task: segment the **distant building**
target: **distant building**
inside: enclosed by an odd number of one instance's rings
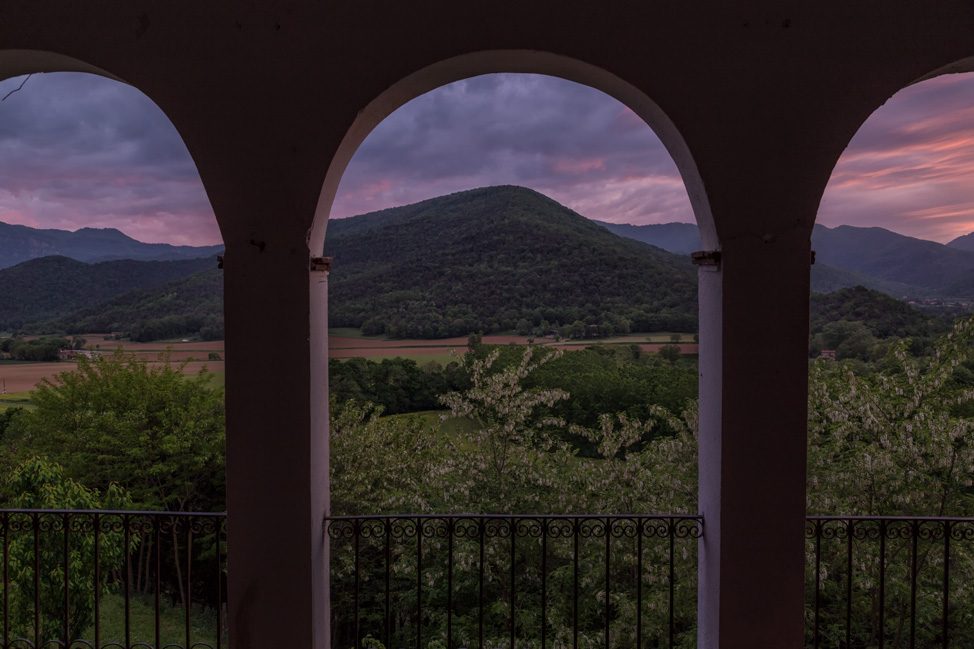
[[[830,361],[836,361],[837,359],[836,354],[836,350],[822,350],[819,357]]]

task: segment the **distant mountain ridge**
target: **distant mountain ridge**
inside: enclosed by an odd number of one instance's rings
[[[702,249],[698,227],[694,224],[675,222],[663,224],[634,225],[630,224],[618,224],[592,219],[592,221],[604,227],[617,235],[650,244],[676,254],[688,255]]]
[[[974,294],[974,233],[958,238],[946,245],[903,235],[878,227],[865,228],[845,225],[832,228],[815,224],[812,235],[812,247],[816,252],[816,262],[811,271],[812,291],[825,292],[860,285],[897,297],[938,295],[953,297]],[[615,224],[595,221],[614,233],[648,243],[677,254],[687,254],[701,247],[697,225],[685,223],[640,226]]]
[[[330,277],[330,314],[332,326],[361,327],[367,333],[429,338],[524,329],[535,331],[568,327],[597,334],[662,330],[690,331],[696,327],[696,274],[686,252],[701,249],[696,225],[675,223],[656,226],[622,226],[589,220],[531,189],[507,186],[476,189],[329,223],[325,253],[336,258]],[[143,340],[184,335],[218,336],[222,334],[222,277],[213,258],[161,262],[117,261],[90,264],[54,255],[0,270],[0,331],[29,327],[33,332],[80,332],[94,329],[123,330]],[[861,285],[894,297],[933,296],[949,290],[974,292],[974,253],[906,237],[879,228],[815,227],[812,240],[819,260],[811,269],[812,291],[827,293]],[[126,237],[117,231],[93,231],[89,233],[112,242]],[[924,286],[903,281],[946,282],[946,286]],[[879,300],[871,309],[889,311]],[[857,302],[866,299],[861,293],[849,293]]]
[[[54,229],[38,229],[0,222],[0,269],[7,268],[32,259],[50,256],[61,256],[88,263],[125,259],[148,261],[162,261],[208,257],[222,251],[225,246],[181,246],[140,242],[115,229],[82,228],[74,232]]]
[[[949,247],[954,248],[959,250],[974,251],[974,232],[957,237],[946,244]]]

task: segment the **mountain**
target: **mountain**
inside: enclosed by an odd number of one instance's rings
[[[336,258],[329,280],[331,326],[361,327],[366,333],[405,338],[436,338],[482,332],[549,329],[570,326],[604,334],[631,331],[690,331],[696,328],[696,272],[685,253],[673,254],[655,246],[613,234],[609,226],[682,250],[699,248],[695,225],[623,226],[593,222],[532,190],[507,186],[478,189],[328,223],[325,253]],[[31,331],[124,331],[141,340],[190,335],[212,337],[222,335],[222,277],[213,258],[163,262],[117,261],[88,264],[63,257],[46,257],[0,270],[0,330],[32,324]],[[941,289],[907,283],[900,279],[951,280],[954,288],[974,283],[974,273],[967,270],[974,254],[898,235],[881,228],[816,227],[812,239],[819,260],[811,269],[812,291],[830,292],[858,285],[897,297],[932,294]],[[895,330],[927,331],[912,309],[901,313],[873,293],[842,292],[841,304],[824,301],[821,308],[839,318],[879,317],[884,328],[897,318]],[[938,258],[945,250],[956,272]]]
[[[155,261],[202,258],[217,254],[223,250],[223,245],[201,247],[143,243],[129,237],[116,229],[83,228],[73,232],[54,229],[36,229],[20,225],[14,225],[0,222],[0,269],[7,268],[32,259],[57,255],[85,262],[94,262],[124,259]]]
[[[909,237],[876,227],[865,228],[849,226],[840,226],[833,228],[817,225],[813,229],[812,246],[816,250],[818,262],[861,273],[874,278],[942,291],[949,291],[974,278],[974,253],[946,246],[939,243]]]
[[[18,329],[29,323],[37,323],[61,317],[80,308],[96,305],[134,289],[148,289],[216,266],[216,260],[212,258],[170,261],[144,261],[122,260],[90,264],[60,256],[50,256],[27,261],[12,267],[0,269],[0,329]]]
[[[946,246],[960,250],[970,251],[974,251],[974,232],[964,235],[963,235],[952,240],[946,244]]]
[[[636,225],[610,223],[593,219],[593,221],[617,235],[650,244],[676,254],[688,255],[696,251],[702,250],[699,231],[695,224],[677,222],[662,224]]]
[[[64,332],[71,334],[94,332],[125,332],[132,340],[141,342],[192,335],[197,335],[206,340],[223,339],[223,276],[213,263],[206,270],[147,289],[135,289],[96,305],[85,307],[41,326],[41,330]]]
[[[815,264],[810,267],[810,285],[812,292],[821,293],[830,293],[844,288],[861,287],[880,292],[898,299],[910,296],[925,295],[930,293],[930,289],[875,278],[856,271],[840,268],[822,263],[817,260]]]
[[[436,338],[473,332],[509,331],[527,325],[538,327],[574,324],[602,327],[602,333],[621,331],[692,330],[696,327],[696,272],[688,259],[653,246],[620,237],[537,192],[520,187],[502,186],[465,191],[406,206],[330,222],[324,254],[335,257],[329,281],[331,326],[362,327],[366,333],[385,333],[394,337]]]
[[[860,285],[897,297],[941,295],[948,297],[974,294],[974,233],[958,238],[946,245],[901,235],[879,227],[866,228],[850,226],[827,227],[815,224],[812,236],[812,247],[816,252],[816,262],[811,271],[812,291],[825,292]],[[677,223],[635,226],[594,221],[616,234],[651,244],[677,254],[687,254],[701,248],[697,227],[693,224]]]

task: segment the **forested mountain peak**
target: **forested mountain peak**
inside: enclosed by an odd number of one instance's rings
[[[573,324],[609,327],[612,331],[696,328],[695,274],[688,259],[642,243],[620,237],[536,191],[513,185],[470,190],[405,206],[331,222],[324,251],[335,259],[331,277],[331,325],[363,327],[367,332],[406,337],[433,337],[515,329],[521,320],[535,327]]]

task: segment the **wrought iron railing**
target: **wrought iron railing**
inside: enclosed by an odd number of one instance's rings
[[[807,519],[806,532],[809,576],[807,580],[808,644],[813,647],[875,647],[881,649],[897,647],[974,647],[974,518],[936,518],[812,516]]]
[[[2,648],[81,647],[100,649],[107,647],[145,647],[149,649],[206,647],[216,649],[225,646],[225,513],[199,513],[0,509],[0,547],[2,554],[3,586],[0,598]]]
[[[341,517],[326,518],[327,532],[331,539],[333,647],[437,648],[476,647],[612,647],[695,646],[696,566],[697,539],[703,532],[702,517],[690,515],[637,516],[420,515]]]
[[[333,646],[342,648],[435,649],[514,647],[633,648],[696,646],[696,541],[703,533],[702,517],[687,515],[637,516],[587,516],[419,515],[332,517],[324,522],[331,541]],[[227,647],[225,599],[225,514],[121,511],[0,510],[3,585],[0,600],[2,648],[79,647],[214,648]],[[814,516],[807,518],[807,645],[815,648],[974,647],[974,518],[941,518]]]

